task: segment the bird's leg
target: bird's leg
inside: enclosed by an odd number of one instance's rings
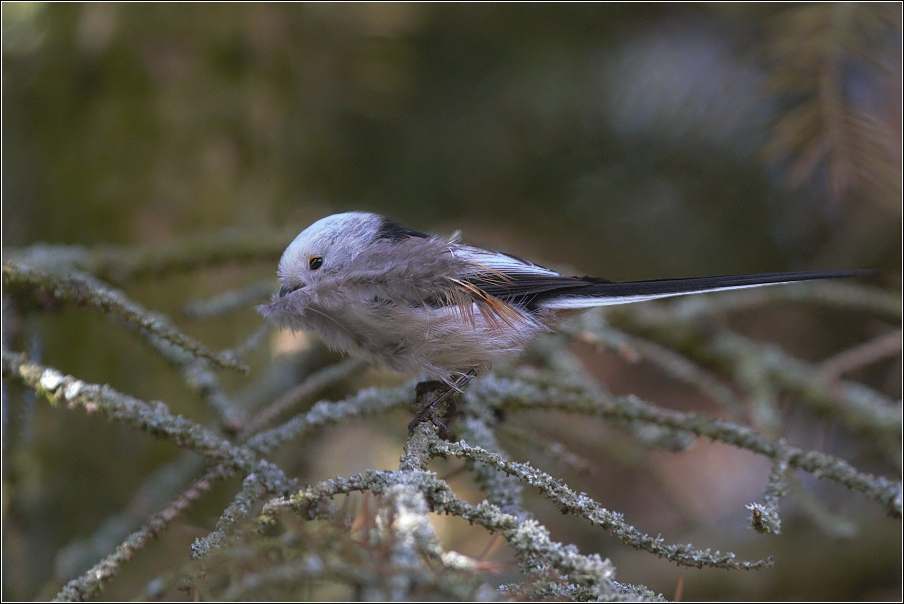
[[[436,405],[448,391],[449,386],[442,381],[434,380],[417,383],[416,389],[416,400],[414,406],[418,410],[414,418],[409,424],[408,429],[409,435],[413,432],[414,428],[420,423],[427,420],[436,425],[439,430],[440,437],[444,439],[448,437],[448,428],[437,416],[435,409]]]
[[[444,386],[446,390],[430,402],[425,404],[417,413],[408,426],[408,431],[410,435],[417,425],[428,419],[439,428],[440,437],[444,439],[448,438],[449,434],[448,428],[437,416],[435,412],[439,404],[449,400],[452,404],[452,412],[448,415],[454,415],[455,409],[453,396],[464,388],[476,375],[476,371],[472,370],[460,376],[452,386],[436,381],[422,382],[417,385],[416,395],[418,404],[431,393],[435,393],[439,388]]]

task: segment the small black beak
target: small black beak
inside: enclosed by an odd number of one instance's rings
[[[303,285],[298,285],[291,288],[287,286],[282,286],[279,292],[279,297],[281,298],[305,286]]]

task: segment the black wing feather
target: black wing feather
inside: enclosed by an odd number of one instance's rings
[[[384,217],[382,222],[374,238],[374,242],[382,239],[386,239],[393,242],[399,242],[411,237],[425,239],[429,238],[429,235],[403,226],[392,220]]]
[[[610,298],[683,294],[720,289],[820,279],[847,278],[873,273],[869,270],[849,270],[845,271],[807,271],[669,279],[622,282],[614,282],[598,278],[522,273],[506,273],[502,278],[498,274],[482,273],[472,276],[468,281],[486,293],[509,303],[533,310],[552,300],[563,297]]]
[[[487,294],[503,299],[510,297],[533,295],[557,290],[584,287],[593,283],[613,283],[605,280],[594,280],[571,276],[536,274],[523,274],[519,273],[502,275],[489,273],[479,273],[468,278],[468,282],[478,287]]]

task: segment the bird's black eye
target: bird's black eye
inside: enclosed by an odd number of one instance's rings
[[[323,258],[319,256],[312,256],[309,260],[309,269],[314,270],[319,269],[323,263]]]

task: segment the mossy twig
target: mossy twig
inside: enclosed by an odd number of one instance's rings
[[[481,462],[537,488],[548,498],[555,502],[560,511],[573,514],[586,519],[593,525],[598,525],[632,547],[644,550],[684,566],[750,570],[772,566],[772,558],[755,562],[738,562],[734,554],[696,550],[688,545],[665,545],[662,537],[653,538],[627,525],[622,515],[608,511],[584,493],[576,493],[559,480],[527,464],[509,461],[499,455],[464,442],[450,443],[436,440],[431,443],[431,452],[435,455],[451,455]]]
[[[183,334],[170,325],[142,308],[119,291],[86,274],[76,273],[61,275],[13,262],[4,262],[3,267],[3,281],[5,286],[23,287],[50,292],[57,300],[80,305],[88,305],[96,307],[106,314],[115,315],[144,331],[161,338],[195,356],[203,358],[221,367],[247,372],[247,368],[229,356],[214,352],[202,344]]]
[[[103,559],[82,575],[68,582],[53,600],[59,602],[81,601],[96,596],[102,589],[104,584],[118,574],[123,563],[128,561],[152,539],[164,531],[173,520],[212,487],[213,483],[229,475],[222,466],[210,470],[179,495],[167,508],[155,515],[139,530],[133,533],[121,544],[117,547],[115,552]]]
[[[292,484],[277,466],[259,459],[250,449],[233,445],[202,426],[180,416],[172,415],[162,401],[145,402],[117,391],[109,386],[86,383],[71,376],[66,376],[55,370],[30,361],[23,355],[2,351],[3,374],[17,376],[28,386],[54,404],[64,402],[70,407],[81,406],[89,413],[98,412],[112,419],[170,441],[180,447],[191,450],[207,459],[211,465],[223,464],[244,474],[255,473],[270,493],[288,492]]]
[[[827,454],[802,449],[782,442],[772,442],[745,426],[695,413],[685,413],[664,409],[645,402],[635,396],[617,397],[594,397],[583,392],[545,387],[539,388],[530,383],[488,377],[476,383],[469,395],[480,397],[489,404],[501,409],[516,410],[542,409],[594,415],[624,420],[646,422],[684,433],[688,433],[718,441],[774,459],[787,455],[789,467],[802,469],[820,478],[828,479],[858,491],[886,507],[893,516],[900,517],[902,512],[901,483],[859,471],[847,462]]]

